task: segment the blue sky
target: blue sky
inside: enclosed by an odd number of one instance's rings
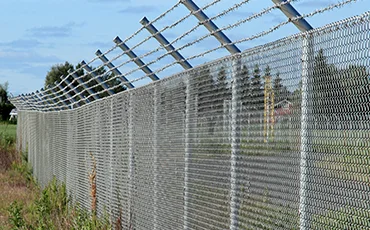
[[[9,82],[10,92],[15,95],[34,91],[43,87],[45,77],[47,72],[53,64],[62,63],[66,61],[76,64],[83,60],[89,61],[95,57],[95,51],[100,48],[103,52],[115,46],[111,39],[118,35],[124,40],[141,27],[140,20],[143,16],[147,16],[149,20],[153,19],[175,4],[178,0],[47,0],[14,0],[12,1],[0,1],[0,19],[2,31],[0,41],[0,83]],[[286,19],[280,11],[276,10],[270,14],[237,28],[225,32],[233,41],[256,34]],[[356,2],[339,9],[307,19],[314,27],[319,27],[328,23],[363,13],[370,10],[369,0],[360,0]],[[219,27],[225,26],[247,17],[273,4],[271,0],[252,0],[239,9],[215,21]],[[287,25],[275,32],[262,38],[240,44],[239,48],[243,50],[299,32],[293,25]],[[338,2],[337,0],[300,0],[294,6],[302,13],[307,13],[327,5]],[[217,42],[213,37],[183,50],[182,54],[187,57],[217,46]],[[164,33],[168,40],[172,40],[197,24],[197,20],[191,16],[187,21]],[[181,5],[167,16],[155,24],[158,30],[188,14],[188,10]],[[242,0],[224,0],[206,10],[206,15],[213,16]],[[190,61],[194,66],[226,55],[228,51],[220,50],[209,55]],[[145,53],[154,48],[158,47],[158,43],[153,39],[134,50],[139,55]],[[200,28],[183,40],[174,45],[179,46],[207,33],[204,28]],[[131,47],[149,35],[146,30],[126,43]],[[158,75],[162,78],[182,70],[180,67],[172,67]],[[169,56],[161,61],[151,66],[153,70],[173,61]],[[145,59],[146,63],[164,53],[161,51]],[[212,1],[210,0],[194,0],[198,5],[202,6]],[[126,72],[133,68],[133,64],[122,67],[121,71]],[[111,59],[121,51],[117,49],[108,55]],[[117,65],[125,61],[119,59],[114,63]],[[96,67],[101,64],[97,61],[91,64]],[[130,79],[140,76],[135,74]]]

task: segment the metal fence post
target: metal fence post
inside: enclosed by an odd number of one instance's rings
[[[134,175],[133,177],[134,171],[134,159],[133,138],[133,111],[132,107],[133,103],[132,101],[133,95],[130,91],[129,93],[129,97],[128,116],[128,124],[129,144],[129,179],[128,183],[129,183],[128,187],[129,199],[129,229],[134,229],[133,221],[134,217],[133,197],[134,185]]]
[[[59,96],[57,92],[56,92],[51,86],[49,90],[56,96],[54,97],[57,97],[59,101],[60,101],[68,108],[69,107],[68,102],[67,104],[64,99],[63,101],[60,97],[62,96]]]
[[[308,229],[308,225],[307,222],[308,218],[306,209],[307,201],[307,166],[307,154],[309,142],[309,128],[308,123],[309,117],[309,107],[310,91],[309,87],[310,81],[310,73],[312,70],[312,64],[313,60],[312,56],[314,55],[313,48],[313,42],[310,34],[308,32],[303,39],[302,60],[302,90],[301,113],[301,140],[300,173],[300,204],[299,208],[300,220],[300,230]]]
[[[43,110],[44,106],[44,102],[33,92],[30,94],[29,95],[31,98],[36,104],[38,107],[38,105],[42,107]]]
[[[30,95],[31,94],[22,94],[22,95],[24,99],[30,107],[36,110],[37,110],[37,107],[35,105],[34,100],[31,100]]]
[[[74,87],[71,83],[72,82],[68,80],[68,76],[63,79],[63,75],[61,78],[61,81],[64,81],[66,83],[67,87],[69,87],[75,94],[77,96],[81,99],[84,100],[83,96],[82,95],[77,88],[78,87]],[[77,103],[80,107],[80,103],[78,102]]]
[[[308,33],[305,35],[308,37],[303,37],[302,62],[302,88],[301,117],[301,143],[300,170],[300,204],[299,208],[300,222],[300,229],[307,229],[306,197],[307,177],[306,179],[307,171],[307,155],[308,135],[308,108],[309,90],[308,86],[309,80],[309,74],[311,66],[310,63],[312,61],[311,57],[313,54],[313,42]],[[287,0],[272,0],[276,5],[280,4],[285,3],[278,8],[290,19],[301,16],[299,12],[289,3],[287,3]],[[304,18],[300,18],[300,19],[292,21],[292,22],[300,31],[305,32],[312,30],[313,28]]]
[[[192,0],[181,0],[181,3],[185,5],[188,9],[189,11],[194,12],[194,16],[200,21],[225,48],[232,54],[240,53],[241,52],[232,42],[222,31],[218,31],[219,29],[208,17]]]
[[[82,85],[83,88],[91,95],[92,95],[95,100],[99,99],[100,97],[90,88],[85,84],[80,77],[81,76],[79,76],[70,69],[69,71],[68,69],[68,73],[75,79],[76,79],[79,84]],[[85,101],[88,102],[90,101],[86,98]]]
[[[99,58],[114,74],[116,76],[121,80],[126,87],[130,89],[134,88],[134,85],[124,76],[123,75],[109,60],[100,50],[97,50],[95,54],[96,54]]]
[[[110,141],[109,147],[110,149],[109,150],[110,158],[109,156],[110,174],[110,196],[113,197],[115,196],[113,187],[115,176],[115,169],[114,164],[115,160],[114,147],[114,137],[115,133],[114,128],[114,121],[115,109],[114,104],[115,98],[110,98],[110,115],[111,115],[110,119],[109,136],[110,134],[109,143]],[[113,206],[112,200],[111,198],[109,203],[111,207],[109,209],[111,214],[113,213],[112,210],[113,210],[112,206]]]
[[[44,89],[42,88],[40,91],[40,95],[45,98],[47,98],[44,100],[50,100],[55,104],[57,104],[58,103],[56,99],[55,101],[55,99],[51,97],[52,96],[46,93],[44,93]],[[55,110],[57,109],[53,108],[54,111],[57,111]]]
[[[137,66],[139,66],[141,70],[145,72],[148,76],[150,78],[154,81],[159,80],[159,79],[156,74],[154,74],[150,68],[131,50],[130,49],[121,39],[117,36],[113,41],[131,58]]]
[[[29,100],[29,96],[26,94],[27,95],[21,94],[20,96],[28,107],[33,109],[37,110],[37,108],[34,104],[34,103]]]
[[[232,108],[231,121],[231,149],[230,168],[231,172],[230,177],[231,184],[230,193],[230,230],[236,230],[238,227],[238,215],[237,180],[237,170],[236,168],[237,158],[240,154],[240,134],[241,130],[240,125],[240,108],[241,104],[240,99],[240,82],[241,60],[241,55],[238,54],[233,56],[232,66],[233,70],[232,75],[232,99],[231,103]]]
[[[87,64],[85,61],[82,61],[81,64],[83,69],[89,73],[87,74],[91,74],[98,83],[107,91],[109,95],[113,95],[114,93],[115,92],[110,89],[109,89],[108,85],[103,81],[101,77],[96,74],[93,69],[89,66]]]
[[[157,117],[158,109],[158,89],[157,84],[154,84],[154,93],[153,97],[154,103],[153,101],[154,107],[154,112],[153,110],[154,115],[153,117],[154,123],[154,127],[153,146],[154,170],[154,218],[153,229],[156,230],[158,229],[158,136],[157,138],[158,130],[158,115]]]
[[[231,168],[230,191],[230,229],[232,230],[237,229],[238,214],[237,197],[237,176],[236,167],[237,155],[239,155],[240,149],[240,117],[239,119],[240,108],[239,108],[241,104],[239,94],[240,92],[238,88],[239,87],[239,83],[241,63],[241,59],[240,55],[238,55],[233,57],[233,70],[232,97],[232,103],[231,134]],[[185,5],[194,15],[210,32],[231,54],[239,54],[241,51],[237,47],[222,31],[219,31],[219,29],[198,6],[191,0],[182,0],[181,3]]]
[[[50,106],[48,105],[50,104],[47,100],[43,99],[42,95],[43,97],[42,93],[37,90],[35,93],[35,95],[43,105],[44,105],[42,109],[44,110],[45,109],[49,109]]]
[[[190,106],[191,102],[190,97],[190,80],[188,76],[185,83],[186,85],[186,94],[185,123],[185,159],[184,180],[184,230],[188,230],[189,229],[188,222],[188,196],[189,196],[188,192],[189,190],[188,186],[189,177],[188,179],[189,163],[189,159],[191,154],[190,137],[190,122],[191,124],[190,117]]]
[[[299,12],[289,3],[287,3],[287,0],[271,0],[277,5],[283,4],[278,8],[290,19],[292,19],[296,17],[300,17],[301,16]],[[304,18],[300,18],[300,19],[292,21],[293,24],[302,32],[308,31],[313,29],[313,28]]]
[[[58,86],[57,87],[67,96],[65,96],[67,100],[68,99],[69,100],[71,104],[70,105],[72,109],[75,102],[76,104],[76,100],[70,95],[72,94],[67,93],[69,92],[65,90],[61,84],[62,83],[58,84],[57,82],[53,83]],[[62,78],[64,77],[63,75]]]
[[[162,35],[146,17],[144,17],[140,22],[153,36],[167,51],[168,53],[169,54],[174,57],[175,60],[185,69],[191,69],[192,67],[188,61],[177,51],[175,50],[174,46],[170,44],[166,38]]]

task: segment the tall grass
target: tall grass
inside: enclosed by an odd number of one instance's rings
[[[107,215],[101,218],[93,218],[91,214],[88,211],[81,208],[77,204],[72,205],[68,195],[65,184],[59,182],[54,178],[41,192],[39,196],[34,200],[32,204],[27,207],[16,201],[11,204],[8,209],[10,227],[17,229],[88,229],[111,229],[112,227]]]
[[[0,172],[2,171],[3,172],[10,169],[13,163],[14,162],[21,163],[22,158],[20,154],[18,154],[15,147],[16,137],[16,129],[13,124],[9,126],[9,124],[0,123]]]
[[[96,195],[94,195],[95,199],[93,210],[84,210],[78,204],[71,201],[64,183],[59,183],[55,178],[42,190],[35,180],[32,174],[32,170],[27,161],[27,154],[23,153],[17,151],[15,146],[16,140],[16,126],[4,123],[0,123],[0,230],[4,229],[25,229],[29,230],[38,229],[84,229],[88,230],[101,229],[113,229],[107,214],[98,218],[96,215]],[[86,179],[90,179],[93,183],[92,185],[91,194],[96,193],[96,185],[95,180],[91,180],[91,175],[86,174]],[[93,177],[96,177],[96,164],[92,170]],[[119,225],[115,229],[121,229]]]

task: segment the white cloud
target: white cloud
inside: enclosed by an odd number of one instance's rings
[[[69,37],[73,35],[73,29],[80,27],[84,25],[84,23],[81,23],[72,22],[59,26],[45,26],[35,27],[28,30],[30,36],[40,38],[46,38],[50,37],[55,38],[65,37]]]

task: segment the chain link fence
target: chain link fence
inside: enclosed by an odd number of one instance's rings
[[[64,181],[74,201],[89,210],[91,202],[89,176],[93,166],[91,155],[96,159],[97,210],[100,215],[107,212],[114,222],[120,219],[123,229],[364,229],[370,228],[370,143],[370,78],[369,70],[370,14],[366,13],[312,31],[296,35],[197,67],[135,89],[122,92],[73,109],[61,111],[19,111],[18,130],[18,148],[27,152],[36,178],[43,186],[55,176],[59,181]]]

